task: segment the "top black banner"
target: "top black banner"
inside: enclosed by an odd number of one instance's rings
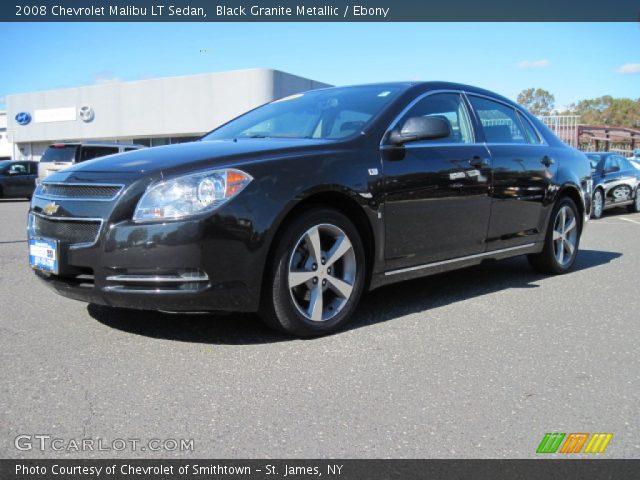
[[[454,2],[439,0],[351,0],[344,1],[326,0],[157,0],[110,0],[3,0],[0,4],[0,21],[5,22],[365,22],[607,22],[640,22],[640,0],[535,0],[458,0]]]

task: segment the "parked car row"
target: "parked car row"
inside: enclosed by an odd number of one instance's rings
[[[74,142],[72,143],[58,143],[50,145],[45,151],[40,161],[0,161],[0,198],[31,198],[38,182],[43,180],[50,175],[70,166],[93,159],[109,155],[137,150],[145,147],[141,145],[116,143],[112,142],[88,142],[82,143]]]
[[[35,183],[38,173],[38,162],[30,161],[18,161],[4,160],[0,162],[0,198],[24,198],[31,199],[35,187]]]
[[[587,153],[592,168],[593,190],[593,196],[591,214],[592,218],[601,218],[605,210],[612,208],[626,206],[633,212],[640,212],[640,193],[638,187],[640,183],[640,167],[636,162],[627,159],[620,154],[609,152]]]

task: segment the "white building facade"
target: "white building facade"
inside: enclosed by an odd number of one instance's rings
[[[246,111],[268,102],[303,91],[326,87],[330,85],[272,69],[252,69],[246,70],[122,82],[12,95],[6,96],[8,137],[16,144],[12,151],[15,159],[39,160],[47,146],[53,143],[68,141],[116,141],[122,143],[135,143],[151,146],[190,141]]]
[[[0,110],[0,160],[12,159],[14,154],[13,149],[13,145],[10,138],[10,135],[7,129],[7,113]]]

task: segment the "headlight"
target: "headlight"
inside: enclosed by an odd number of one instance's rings
[[[132,220],[140,222],[150,221],[173,220],[179,219],[217,208],[228,201],[242,191],[251,181],[252,177],[246,173],[235,169],[221,169],[178,177],[170,180],[161,182],[150,186],[139,201]]]

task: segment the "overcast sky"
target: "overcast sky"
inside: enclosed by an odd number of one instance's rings
[[[336,85],[398,80],[446,80],[472,84],[492,90],[514,99],[521,90],[530,87],[545,88],[555,95],[557,108],[579,100],[608,94],[619,97],[640,98],[640,26],[635,23],[442,23],[354,23],[350,24],[306,23],[101,23],[57,23],[17,24],[0,24],[0,43],[3,47],[0,81],[0,109],[4,109],[4,97],[10,94],[99,83],[259,67],[274,68]]]

